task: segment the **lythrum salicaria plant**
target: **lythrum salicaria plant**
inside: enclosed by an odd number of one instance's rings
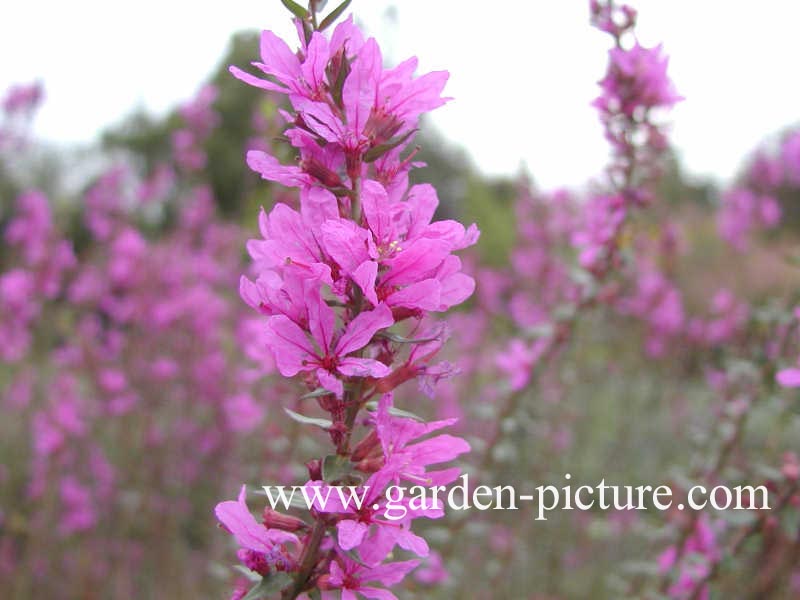
[[[428,556],[428,543],[411,529],[416,518],[441,518],[442,506],[421,509],[408,506],[404,518],[390,521],[384,515],[384,489],[401,481],[426,486],[450,484],[459,474],[459,469],[436,467],[470,450],[465,440],[445,434],[419,439],[450,425],[453,421],[420,422],[393,406],[393,389],[414,379],[427,391],[436,379],[449,375],[450,365],[436,365],[433,358],[445,340],[445,329],[428,317],[464,302],[476,285],[454,253],[477,242],[478,230],[450,220],[432,221],[438,202],[435,189],[426,183],[409,187],[408,172],[416,166],[412,144],[421,114],[442,105],[447,72],[433,72],[415,78],[415,57],[386,70],[377,41],[365,38],[350,16],[330,31],[329,26],[346,8],[347,2],[319,21],[313,1],[307,11],[290,2],[301,43],[295,51],[269,30],[262,34],[257,76],[231,66],[231,73],[246,83],[288,97],[291,109],[281,114],[287,123],[283,136],[299,158],[288,166],[267,152],[252,150],[246,161],[261,177],[298,190],[296,208],[280,202],[258,218],[263,239],[249,241],[254,278],[242,278],[240,291],[244,300],[264,316],[263,342],[273,354],[278,372],[301,383],[326,417],[287,411],[296,421],[324,429],[330,439],[330,454],[309,459],[307,486],[324,495],[327,485],[362,485],[367,494],[362,509],[318,501],[302,517],[267,512],[259,523],[246,507],[244,486],[237,501],[223,502],[216,507],[217,518],[239,543],[241,563],[260,578],[248,596],[254,598],[279,593],[289,599],[317,590],[325,597],[395,598],[388,590],[419,564],[419,559],[395,560],[399,548],[416,558]]]

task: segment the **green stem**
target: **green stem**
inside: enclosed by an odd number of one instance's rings
[[[308,542],[302,552],[300,569],[294,581],[293,586],[284,591],[282,596],[284,600],[294,600],[305,588],[309,578],[318,560],[319,548],[326,532],[327,526],[324,521],[322,516],[316,520]]]

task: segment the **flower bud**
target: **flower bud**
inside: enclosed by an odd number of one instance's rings
[[[300,166],[305,172],[319,180],[325,186],[333,188],[341,187],[343,184],[338,174],[324,165],[323,163],[314,157],[309,157],[300,162]]]
[[[380,442],[376,430],[372,429],[356,446],[351,455],[351,460],[354,462],[358,462],[365,458],[380,448]]]
[[[377,471],[383,467],[385,463],[383,456],[367,458],[362,460],[356,465],[356,469],[362,472],[367,473],[373,473]]]
[[[314,459],[304,463],[307,469],[309,474],[309,478],[313,481],[318,481],[323,479],[322,475],[321,462],[319,459]]]
[[[309,527],[303,520],[293,516],[284,514],[274,510],[269,507],[265,507],[263,514],[263,523],[267,528],[284,530],[285,531],[293,532]]]

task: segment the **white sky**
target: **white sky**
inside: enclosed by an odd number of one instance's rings
[[[436,112],[433,121],[448,139],[467,148],[480,168],[488,173],[514,173],[524,161],[538,182],[546,187],[580,184],[601,171],[607,152],[595,112],[589,107],[605,65],[605,51],[610,40],[589,27],[586,0],[501,0],[494,2],[466,0],[354,0],[351,9],[395,62],[415,53],[420,58],[421,70],[448,69],[452,76],[445,92],[456,99]],[[60,142],[89,142],[106,125],[117,120],[138,105],[160,112],[192,94],[221,58],[231,33],[241,29],[272,29],[284,37],[295,33],[279,0],[232,0],[212,2],[178,0],[94,1],[90,0],[46,1],[29,0],[5,6],[0,24],[0,88],[38,78],[44,80],[48,99],[37,120],[37,135]],[[646,46],[664,41],[676,87],[687,98],[673,113],[673,140],[690,172],[725,179],[733,175],[746,154],[764,137],[800,120],[800,80],[797,67],[800,1],[762,0],[758,3],[721,0],[631,0],[640,13],[639,38]],[[386,9],[396,3],[395,20],[386,19]]]

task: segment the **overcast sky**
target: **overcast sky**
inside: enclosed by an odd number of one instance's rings
[[[436,112],[432,122],[452,141],[465,147],[486,173],[513,173],[524,161],[539,183],[547,187],[579,184],[601,171],[607,151],[594,110],[589,107],[604,69],[609,39],[589,27],[587,2],[583,0],[461,0],[354,0],[350,7],[394,62],[416,53],[422,70],[447,69],[452,75],[445,92],[456,99]],[[243,29],[271,29],[294,40],[294,31],[279,0],[231,0],[211,2],[175,0],[97,1],[86,0],[48,1],[28,0],[7,5],[0,20],[0,87],[39,78],[44,81],[48,99],[37,120],[36,134],[60,142],[89,142],[106,126],[140,105],[161,113],[180,100],[190,97],[222,56],[231,33]],[[800,79],[798,75],[800,1],[762,0],[756,3],[721,0],[633,0],[640,13],[639,40],[646,45],[662,42],[671,59],[670,70],[678,90],[686,99],[672,114],[673,140],[690,172],[723,180],[733,176],[747,152],[763,138],[800,119]]]

